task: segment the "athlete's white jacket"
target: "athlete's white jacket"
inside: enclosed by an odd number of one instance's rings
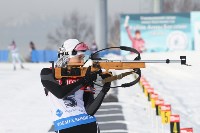
[[[83,96],[84,90],[80,89],[73,94],[62,99],[59,99],[50,92],[48,92],[48,97],[50,101],[51,112],[52,112],[54,124],[55,131],[56,131],[72,127],[80,125],[89,123],[97,121],[96,120],[96,118],[87,114],[84,105]]]

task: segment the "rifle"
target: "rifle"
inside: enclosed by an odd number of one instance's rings
[[[60,67],[56,65],[56,67],[54,67],[54,63],[55,62],[51,61],[52,65],[52,70],[54,74],[56,79],[71,78],[84,77],[88,68],[89,67],[83,67],[84,64],[90,59],[92,60],[91,73],[96,73],[100,75],[106,73],[111,75],[111,76],[102,80],[102,83],[112,82],[112,81],[121,79],[126,76],[132,74],[136,74],[137,78],[133,81],[129,83],[125,83],[120,86],[111,87],[111,88],[122,87],[129,87],[136,84],[140,80],[141,76],[141,72],[140,68],[145,68],[145,64],[148,63],[168,63],[166,64],[173,63],[180,63],[181,65],[185,65],[189,66],[186,63],[186,56],[180,56],[180,60],[168,60],[170,59],[162,60],[141,60],[141,58],[140,54],[136,49],[124,46],[119,46],[121,47],[112,47],[103,49],[96,52],[90,55],[89,59],[85,62],[77,63],[67,63],[64,67],[60,66]],[[133,60],[111,60],[99,58],[95,58],[95,55],[102,51],[109,49],[114,49],[112,48],[116,49],[117,48],[121,50],[128,51],[137,54],[137,57]],[[108,71],[112,69],[117,70],[132,69],[132,71],[122,73],[122,74],[112,76],[114,75]],[[105,69],[105,72],[102,72],[102,69]],[[94,83],[96,85],[101,86],[101,85]]]

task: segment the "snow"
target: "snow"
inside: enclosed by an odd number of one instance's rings
[[[18,68],[18,71],[13,71],[13,67],[12,64],[7,64],[0,63],[0,87],[1,91],[0,96],[0,103],[1,107],[0,112],[0,132],[3,133],[43,133],[47,132],[48,128],[50,128],[51,122],[50,113],[48,107],[48,103],[43,91],[43,88],[40,82],[40,71],[42,67],[47,67],[47,64],[23,64],[29,70],[22,70]]]
[[[164,99],[166,103],[172,104],[172,113],[181,115],[181,124],[180,122],[181,127],[193,127],[195,132],[200,132],[200,114],[199,116],[200,108],[199,104],[200,98],[200,92],[199,88],[200,84],[200,59],[199,61],[200,53],[198,52],[173,52],[169,53],[165,53],[143,54],[141,58],[145,60],[160,59],[179,59],[179,55],[187,55],[188,64],[193,66],[184,66],[177,64],[146,64],[146,68],[141,70],[144,76],[159,95],[159,97]],[[128,88],[123,88],[119,89],[119,97],[120,101],[124,103],[124,108],[125,117],[130,124],[128,126],[131,133],[146,133],[150,132],[155,133],[155,126],[152,127],[152,120],[149,115],[147,111],[147,100],[143,93],[138,85],[134,85],[136,86]],[[129,80],[125,79],[117,82],[120,84]],[[128,55],[130,56],[126,56],[127,59],[132,59],[132,55]],[[169,131],[169,127],[167,127],[165,132]]]
[[[0,103],[1,107],[0,112],[0,133],[47,133],[52,123],[49,109],[48,100],[45,96],[42,85],[40,81],[40,72],[43,67],[50,67],[51,63],[25,63],[24,66],[28,69],[24,70],[21,70],[18,65],[17,71],[13,71],[13,66],[9,63],[0,63]],[[200,59],[199,61],[200,53],[198,52],[173,52],[169,53],[154,53],[142,54],[142,59],[179,59],[179,55],[187,55],[188,64],[193,66],[182,66],[178,64],[147,64],[145,68],[141,69],[144,76],[159,95],[162,98],[168,103],[172,105],[172,110],[173,114],[179,114],[181,118],[181,127],[193,127],[196,133],[200,132],[200,102],[199,104],[200,98]],[[119,88],[118,90],[119,104],[123,106],[123,111],[128,128],[130,133],[155,133],[155,120],[153,124],[151,120],[155,119],[152,115],[153,111],[148,107],[150,106],[139,85],[127,88]],[[132,74],[117,82],[119,84],[133,80]],[[114,59],[121,59],[123,58],[115,55],[110,55],[107,57]],[[125,59],[132,59],[134,55],[128,55]],[[164,129],[169,132],[168,125]],[[119,71],[115,71],[116,74],[121,72]],[[160,123],[158,127],[162,127]]]

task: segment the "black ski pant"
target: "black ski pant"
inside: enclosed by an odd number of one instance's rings
[[[79,132],[88,133],[100,133],[100,131],[96,122],[92,122],[94,123],[85,124],[69,128],[57,131],[55,132],[58,133],[81,133]]]

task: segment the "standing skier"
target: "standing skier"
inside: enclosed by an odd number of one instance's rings
[[[13,66],[14,66],[14,70],[16,70],[16,62],[18,62],[23,70],[24,68],[22,62],[19,55],[17,46],[16,45],[15,41],[12,41],[12,43],[9,47],[9,49],[11,53]]]
[[[94,100],[93,91],[93,86],[92,82],[96,80],[97,76],[97,73],[91,72],[91,67],[88,67],[85,77],[79,78],[68,78],[64,80],[55,80],[51,69],[47,68],[43,68],[41,71],[41,82],[45,88],[45,92],[49,99],[51,106],[51,112],[52,112],[55,131],[58,133],[77,133],[81,132],[86,133],[98,133],[100,132],[97,125],[95,116],[93,116],[99,108],[106,94],[110,88],[110,82],[104,84],[102,89],[96,98]],[[75,39],[67,39],[64,43],[61,49],[65,51],[65,53],[68,57],[67,61],[63,58],[64,63],[79,63],[83,62],[84,54],[85,51],[88,50],[88,46],[86,44]],[[101,77],[104,78],[111,76],[108,74],[105,74]],[[61,58],[59,54],[59,62]]]

